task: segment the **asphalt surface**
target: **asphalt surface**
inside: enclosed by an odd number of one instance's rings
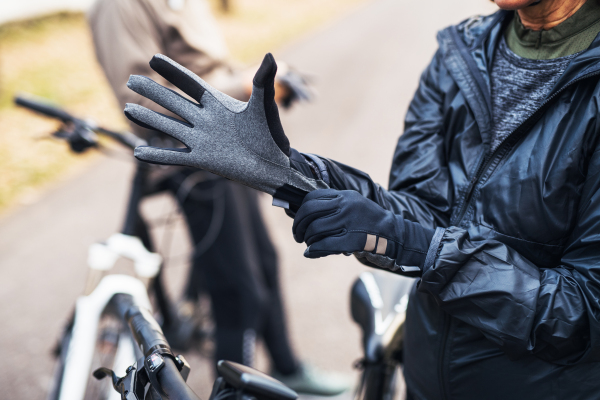
[[[474,14],[494,12],[495,6],[486,0],[431,0],[425,1],[375,0],[274,53],[300,70],[312,73],[320,95],[316,101],[282,114],[283,124],[293,146],[299,150],[323,155],[368,171],[375,180],[385,185],[396,140],[402,131],[402,120],[423,68],[427,65],[436,48],[435,32],[443,27]],[[0,221],[0,399],[30,399],[43,398],[51,380],[53,361],[50,353],[85,283],[87,247],[92,243],[105,238],[120,228],[133,166],[123,153],[119,158],[104,158],[76,176],[56,184],[34,203],[20,207]],[[363,268],[354,259],[341,256],[309,261],[302,257],[304,246],[296,244],[291,237],[291,221],[264,196],[264,213],[280,255],[282,283],[292,344],[299,357],[322,368],[356,376],[351,364],[361,356],[360,332],[350,319],[348,302],[349,288]],[[182,224],[177,223],[170,252],[173,259],[166,272],[171,294],[175,297],[186,273],[185,252],[189,245]],[[208,398],[212,377],[210,361],[192,352],[187,356],[193,368],[189,383],[201,397]],[[167,197],[147,200],[144,209],[155,220],[160,220],[171,207]],[[257,367],[268,371],[267,358],[261,350]],[[164,231],[157,229],[158,240],[164,237]]]

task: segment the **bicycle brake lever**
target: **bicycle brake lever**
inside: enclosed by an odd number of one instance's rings
[[[111,369],[102,367],[93,372],[93,376],[98,380],[100,380],[106,377],[107,376],[111,376],[112,380],[113,387],[118,391],[118,389],[122,383],[123,378],[119,378]]]
[[[93,375],[96,379],[100,380],[108,376],[111,376],[113,388],[121,395],[121,400],[143,400],[143,389],[148,379],[144,376],[138,376],[138,371],[134,364],[127,368],[125,377],[118,377],[111,369],[102,367],[94,371]],[[141,393],[137,392],[141,389]]]
[[[148,382],[161,399],[169,399],[162,389],[158,381],[157,376],[158,372],[164,367],[164,356],[158,353],[153,353],[148,357],[144,357],[140,359],[133,365],[127,368],[125,377],[118,377],[110,368],[99,368],[93,372],[93,375],[98,381],[110,375],[113,387],[121,396],[121,400],[144,400],[145,388]],[[186,381],[189,374],[190,368],[189,364],[181,354],[177,357],[170,355],[182,376]]]

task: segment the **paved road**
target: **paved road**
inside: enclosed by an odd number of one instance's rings
[[[385,183],[395,142],[402,129],[402,119],[421,72],[435,51],[435,31],[472,14],[492,12],[495,7],[486,0],[430,0],[426,1],[376,0],[322,29],[277,52],[275,56],[315,75],[320,94],[318,101],[283,115],[284,125],[293,146],[301,150],[322,154],[365,170],[377,181]],[[0,398],[42,398],[50,380],[52,361],[49,353],[84,284],[86,254],[89,244],[108,236],[119,228],[132,169],[131,163],[117,159],[103,159],[78,176],[57,185],[34,204],[23,207],[0,221],[0,388]],[[322,367],[352,374],[351,363],[360,357],[359,331],[349,318],[348,295],[350,285],[363,268],[351,258],[339,257],[310,261],[302,257],[303,247],[295,243],[290,235],[291,221],[280,210],[269,207],[269,199],[264,196],[264,211],[280,254],[282,282],[293,344],[300,356]],[[199,356],[189,355],[193,368],[190,384],[205,399],[209,391],[209,363]],[[171,287],[177,287],[185,273],[185,265],[175,263],[166,273]],[[161,198],[151,200],[145,206],[152,212],[161,212],[169,201]],[[174,254],[187,246],[183,230],[178,229]],[[259,367],[268,368],[264,354],[259,360]]]

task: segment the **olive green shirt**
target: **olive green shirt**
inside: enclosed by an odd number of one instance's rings
[[[525,58],[542,60],[563,57],[580,52],[588,48],[600,31],[600,0],[588,0],[577,12],[560,24],[548,30],[535,31],[524,27],[517,12],[505,31],[505,38],[509,49],[519,56]]]

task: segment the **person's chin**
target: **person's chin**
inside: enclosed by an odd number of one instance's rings
[[[500,9],[509,10],[516,10],[521,9],[527,7],[536,2],[536,0],[494,0],[496,4]]]

